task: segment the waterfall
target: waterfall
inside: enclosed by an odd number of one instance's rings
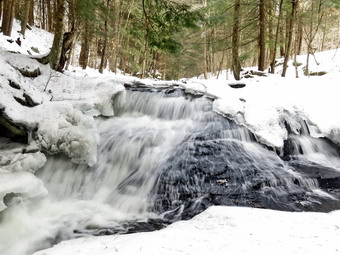
[[[297,136],[291,139],[294,151],[298,151],[300,158],[293,161],[285,161],[275,153],[257,142],[251,132],[212,111],[212,102],[205,98],[197,98],[186,95],[180,89],[157,92],[127,91],[126,102],[115,107],[115,118],[100,118],[96,120],[100,137],[100,144],[98,150],[98,162],[92,167],[85,165],[76,165],[63,156],[50,156],[45,166],[36,173],[44,183],[49,193],[47,198],[31,201],[14,200],[11,206],[1,215],[0,238],[6,245],[2,254],[25,255],[63,240],[86,235],[130,232],[138,224],[153,219],[151,227],[144,224],[137,231],[154,229],[179,219],[189,218],[213,204],[250,206],[294,211],[305,210],[312,210],[325,200],[335,200],[333,196],[320,189],[318,180],[299,170],[299,164],[292,164],[306,159],[316,151],[327,159],[330,155],[324,152],[330,151],[327,143],[314,140],[312,145],[306,136]],[[332,162],[328,162],[326,167],[333,167]],[[325,162],[314,161],[320,165]],[[316,148],[310,153],[310,147]]]

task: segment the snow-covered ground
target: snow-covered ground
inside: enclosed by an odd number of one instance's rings
[[[284,123],[287,122],[298,131],[300,118],[306,120],[314,136],[326,136],[336,143],[340,144],[340,117],[338,113],[340,106],[340,49],[315,54],[318,64],[311,58],[311,71],[327,71],[324,76],[304,77],[301,71],[307,56],[298,56],[300,78],[296,79],[294,67],[289,66],[287,78],[281,78],[279,74],[243,79],[239,83],[244,83],[246,87],[235,89],[228,85],[236,82],[231,79],[226,80],[226,71],[217,79],[213,77],[207,80],[194,78],[182,80],[186,82],[142,80],[130,76],[116,75],[107,71],[102,75],[91,69],[84,70],[74,67],[62,74],[58,73],[30,58],[29,54],[45,54],[52,43],[52,35],[36,28],[27,31],[25,38],[21,38],[21,47],[15,41],[18,37],[19,24],[15,22],[12,38],[5,37],[0,33],[0,108],[10,119],[23,126],[33,134],[29,138],[29,146],[0,146],[0,211],[7,207],[1,202],[7,193],[21,193],[23,199],[30,199],[46,195],[46,190],[40,180],[35,177],[34,172],[46,162],[46,157],[41,151],[52,153],[65,153],[75,162],[93,165],[97,159],[98,133],[94,117],[98,115],[110,116],[114,115],[112,103],[123,103],[124,95],[123,83],[132,83],[137,81],[151,87],[176,84],[193,93],[202,92],[217,98],[214,102],[214,110],[231,118],[252,130],[260,141],[280,151],[288,134]],[[64,242],[49,250],[35,253],[41,255],[94,254],[98,255],[111,254],[247,254],[253,253],[272,254],[340,254],[340,233],[339,210],[328,214],[306,213],[292,213],[246,208],[213,207],[190,221],[176,223],[161,231],[120,236],[94,237],[80,239]],[[19,70],[35,71],[38,67],[41,73],[37,78],[24,77]],[[37,105],[32,107],[22,104],[31,100]],[[6,51],[17,52],[22,54],[10,53]]]
[[[266,255],[273,254],[285,255],[289,254],[300,255],[315,255],[320,254],[335,255],[340,254],[340,211],[333,212],[328,214],[316,213],[293,213],[259,209],[249,208],[215,206],[208,209],[204,212],[190,220],[177,222],[162,230],[153,232],[111,236],[82,238],[63,242],[52,248],[35,253],[33,255],[73,255],[77,254],[86,255],[132,254],[159,255],[188,254],[230,254],[237,255],[262,254]]]
[[[278,73],[274,75],[265,73],[267,77],[253,75],[253,78],[244,78],[237,82],[235,81],[230,73],[224,72],[218,78],[212,77],[207,80],[194,78],[190,79],[186,79],[186,83],[185,87],[190,90],[198,90],[220,97],[214,103],[214,107],[215,111],[224,114],[249,128],[257,137],[262,142],[277,149],[282,149],[283,142],[287,137],[287,131],[284,124],[285,120],[293,126],[300,126],[296,121],[298,117],[307,121],[313,131],[313,136],[326,136],[337,144],[340,144],[340,117],[336,110],[340,108],[340,101],[337,99],[340,91],[340,49],[337,49],[315,54],[315,60],[311,55],[310,60],[310,71],[315,72],[325,71],[327,74],[320,76],[312,76],[308,77],[303,75],[303,63],[298,69],[300,79],[295,77],[295,69],[290,60],[287,75],[284,79],[280,76],[281,66],[277,67]],[[242,82],[246,87],[236,89],[227,85],[230,84],[237,84]],[[306,56],[302,55],[297,58],[298,62],[305,63]],[[245,72],[251,70],[257,70],[254,68],[246,68]],[[230,80],[225,80],[227,76]]]

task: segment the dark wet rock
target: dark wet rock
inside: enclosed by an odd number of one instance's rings
[[[19,103],[24,106],[29,107],[33,107],[39,105],[39,103],[36,103],[30,96],[25,93],[23,95],[24,99],[17,97],[14,96],[14,99]]]
[[[41,75],[41,72],[39,68],[33,69],[35,70],[31,70],[24,68],[20,69],[19,67],[18,70],[23,76],[31,78],[35,78]]]
[[[319,71],[317,72],[310,72],[309,75],[312,76],[322,76],[328,73],[325,71]]]
[[[1,109],[0,112],[0,135],[4,137],[10,138],[13,141],[23,143],[27,143],[28,141],[28,133],[25,127],[22,125],[18,123],[14,123],[5,113],[3,109]]]
[[[330,167],[324,166],[321,165],[310,161],[299,159],[292,159],[287,163],[291,166],[298,172],[302,173],[311,178],[318,180],[318,182],[321,188],[327,189],[332,188],[336,188],[336,189],[340,188],[340,172]]]
[[[247,148],[244,143],[234,139],[220,139],[218,129],[230,129],[237,128],[237,125],[225,120],[228,124],[223,127],[213,126],[208,127],[200,134],[195,134],[180,146],[164,167],[163,173],[155,190],[156,201],[155,210],[161,212],[183,208],[182,218],[191,217],[211,205],[251,206],[251,207],[266,208],[281,210],[296,211],[308,210],[314,206],[312,201],[317,201],[308,194],[310,190],[304,184],[302,180],[296,178],[292,175],[288,174],[283,163],[275,153],[267,151],[261,144],[253,145],[263,156],[252,155],[252,150]],[[316,184],[317,180],[313,180],[313,176],[305,175],[305,179]]]
[[[24,93],[23,96],[25,98],[26,106],[31,107],[33,107],[39,105],[39,103],[35,102],[28,94]]]
[[[11,80],[8,80],[10,86],[13,88],[17,89],[21,89],[20,85],[15,82]]]
[[[128,234],[142,232],[149,232],[158,230],[162,229],[170,224],[171,222],[165,219],[163,219],[159,218],[159,219],[150,218],[148,219],[124,222],[114,228],[103,228],[99,229],[98,230],[96,226],[90,226],[87,228],[88,232],[95,236],[111,235],[116,234]],[[81,233],[84,231],[77,231],[76,229],[75,233]]]
[[[228,85],[232,88],[239,89],[239,88],[243,88],[247,85],[243,83],[229,83]]]

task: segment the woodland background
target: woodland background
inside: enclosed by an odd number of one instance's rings
[[[285,76],[288,59],[300,54],[307,54],[307,63],[304,70],[305,75],[309,75],[308,62],[315,52],[339,47],[340,23],[340,2],[336,0],[209,0],[38,0],[0,0],[1,29],[4,34],[10,36],[14,18],[21,22],[21,33],[24,38],[26,29],[36,26],[55,34],[50,54],[42,57],[42,61],[49,62],[52,68],[61,71],[68,68],[70,64],[79,65],[83,68],[90,67],[97,69],[101,72],[106,68],[114,72],[120,72],[141,77],[150,77],[168,79],[175,79],[203,74],[205,78],[212,74],[218,76],[221,70],[232,69],[235,79],[240,79],[241,68],[245,66],[258,66],[259,71],[267,70],[274,73],[277,58],[284,57],[282,76]]]

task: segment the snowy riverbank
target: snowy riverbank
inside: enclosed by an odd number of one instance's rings
[[[76,254],[87,255],[104,255],[115,254],[119,255],[142,254],[148,255],[199,254],[212,254],[216,255],[229,254],[238,255],[261,254],[267,255],[274,254],[314,255],[321,254],[334,255],[339,254],[340,250],[339,240],[340,236],[340,211],[333,212],[328,214],[316,213],[292,213],[251,208],[229,207],[216,206],[208,209],[199,215],[188,221],[177,222],[162,230],[153,232],[111,236],[82,238],[64,242],[52,248],[35,253],[34,255],[72,255]]]

